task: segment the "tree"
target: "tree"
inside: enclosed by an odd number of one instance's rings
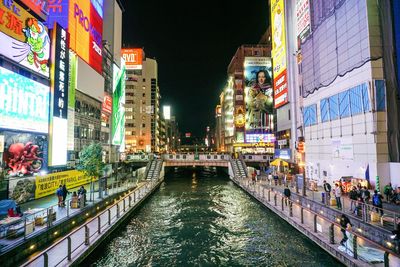
[[[91,192],[93,192],[93,178],[99,178],[102,174],[105,165],[102,159],[102,147],[100,143],[93,142],[86,146],[80,151],[79,156],[79,163],[76,169],[83,171],[85,175],[91,177]],[[90,197],[92,201],[92,193]]]

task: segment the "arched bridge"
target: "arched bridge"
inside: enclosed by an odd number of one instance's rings
[[[193,166],[203,166],[224,167],[229,167],[229,163],[231,158],[229,155],[225,154],[163,154],[162,157],[165,167]]]

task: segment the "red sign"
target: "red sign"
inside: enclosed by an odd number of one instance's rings
[[[41,19],[46,20],[48,15],[48,0],[20,0],[24,5],[28,7],[31,11],[38,15]],[[53,0],[51,0],[51,2],[56,2]]]
[[[103,112],[111,114],[112,112],[112,97],[109,95],[105,93],[102,105],[102,110]]]
[[[274,91],[274,96],[275,108],[278,108],[288,103],[288,90],[287,75],[287,71],[286,69],[274,79],[274,87],[273,85]]]
[[[121,55],[125,62],[126,69],[142,69],[143,53],[143,49],[139,48],[134,48],[132,49],[121,49]]]
[[[185,133],[185,137],[188,138],[192,137],[191,136],[191,133]]]

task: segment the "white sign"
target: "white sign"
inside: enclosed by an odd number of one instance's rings
[[[0,135],[0,153],[4,152],[4,135]]]
[[[297,37],[300,37],[300,39],[304,39],[309,35],[311,28],[310,9],[309,4],[309,0],[297,0],[296,3],[296,7],[297,27]]]
[[[354,158],[353,146],[352,141],[351,139],[344,139],[342,140],[333,140],[332,143],[332,158],[336,159],[347,160],[353,160]]]
[[[282,139],[284,140],[278,140],[278,145],[284,146],[287,145],[287,139]]]

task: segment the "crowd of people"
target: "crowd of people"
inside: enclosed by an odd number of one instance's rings
[[[86,190],[82,185],[77,192],[75,190],[72,194],[70,205],[71,208],[79,208],[83,205],[84,206],[86,202]],[[72,193],[70,192],[69,192],[65,184],[64,185],[60,185],[58,189],[56,191],[56,195],[58,199],[58,207],[64,207],[66,206],[65,202],[68,194]]]
[[[400,205],[400,186],[395,189],[393,189],[391,182],[384,187],[384,195],[386,196],[386,200],[388,203],[392,203],[398,205]]]

